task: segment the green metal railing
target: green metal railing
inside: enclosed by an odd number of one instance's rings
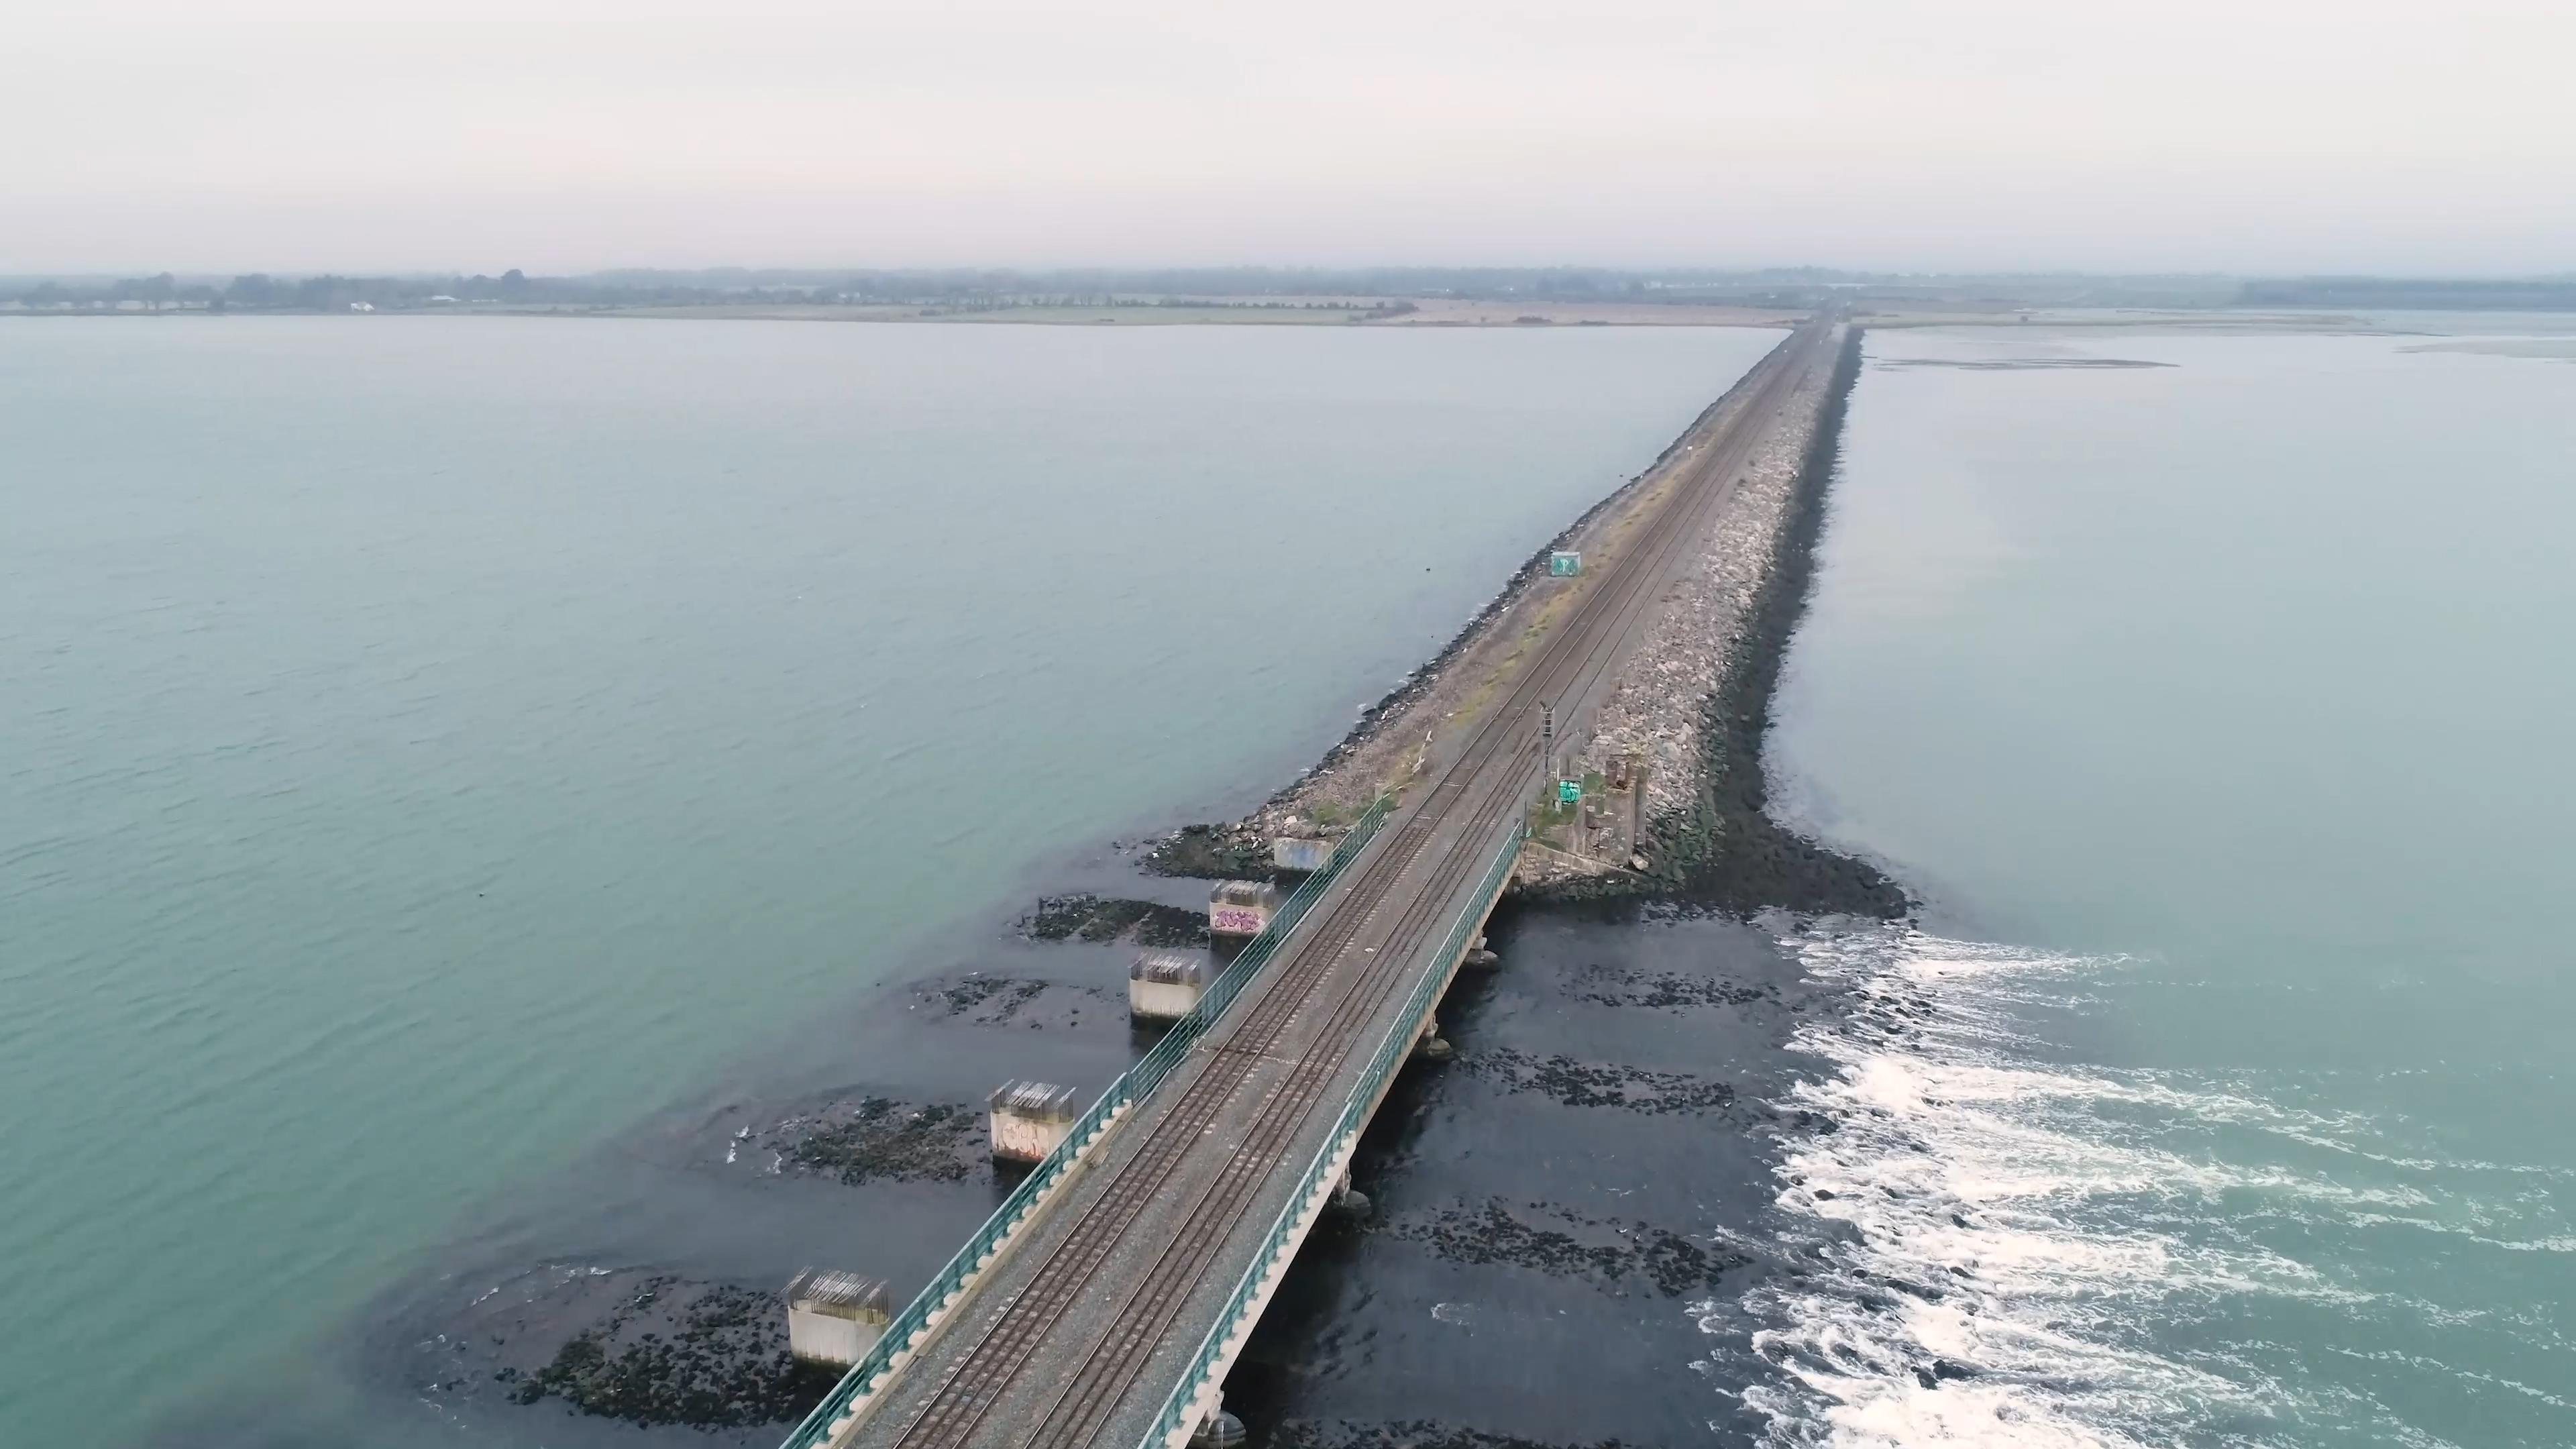
[[[1479,888],[1455,922],[1431,970],[1416,987],[1365,1070],[1340,1118],[1313,1158],[1197,1352],[1141,1442],[1138,1449],[1162,1449],[1177,1432],[1194,1426],[1191,1406],[1223,1356],[1225,1342],[1250,1310],[1273,1258],[1290,1247],[1309,1200],[1324,1183],[1346,1145],[1363,1130],[1374,1110],[1379,1090],[1401,1067],[1414,1046],[1416,1024],[1431,1010],[1446,984],[1448,964],[1458,960],[1516,861],[1527,827],[1513,826]]]
[[[880,1339],[782,1443],[782,1449],[818,1449],[828,1441],[832,1425],[886,1376],[896,1355],[907,1349],[949,1299],[982,1267],[985,1260],[1064,1177],[1084,1149],[1106,1129],[1113,1114],[1152,1091],[1277,952],[1297,923],[1372,838],[1393,808],[1393,797],[1381,797],[1355,823],[1324,867],[1313,874],[1281,906],[1270,923],[1209,986],[1194,1009],[1171,1026],[1160,1042],[1120,1076],[1072,1126],[1066,1138],[1019,1183],[977,1230],[888,1325]]]

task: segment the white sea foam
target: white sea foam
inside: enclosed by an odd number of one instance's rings
[[[2224,1194],[2255,1193],[2335,1212],[2418,1208],[2421,1197],[2404,1187],[2351,1187],[2280,1169],[2237,1166],[2169,1151],[2127,1119],[2186,1120],[2336,1140],[2358,1124],[2158,1074],[2111,1072],[2038,1063],[2012,1009],[2039,998],[2062,1004],[2077,979],[2122,970],[2124,962],[2043,954],[1894,931],[1791,939],[1812,974],[1848,984],[1858,1004],[1850,1020],[1807,1029],[1798,1044],[1830,1064],[1831,1074],[1799,1084],[1780,1105],[1834,1124],[1802,1141],[1782,1162],[1779,1204],[1814,1240],[1791,1245],[1815,1270],[1777,1276],[1744,1303],[1760,1326],[1752,1345],[1779,1373],[1743,1397],[1767,1418],[1770,1445],[1864,1449],[1949,1445],[2114,1449],[2175,1442],[2227,1420],[2235,1443],[2282,1404],[2286,1390],[2250,1368],[2181,1362],[2141,1347],[2136,1327],[2181,1301],[2245,1294],[2360,1302],[2308,1266],[2248,1242],[2187,1240],[2158,1226],[2201,1214]]]
[[[1779,1165],[1777,1264],[1740,1302],[1693,1304],[1703,1330],[1720,1339],[1744,1332],[1772,1371],[1738,1396],[1765,1420],[1767,1449],[2123,1449],[2207,1443],[2305,1449],[2325,1441],[2457,1449],[2464,1420],[2420,1385],[2476,1395],[2479,1420],[2524,1425],[2522,1442],[2568,1442],[2552,1416],[2576,1414],[2576,1392],[2551,1371],[2569,1345],[2552,1297],[2497,1301],[2487,1283],[2564,1272],[2549,1261],[2576,1249],[2551,1189],[2567,1167],[2443,1153],[2446,1139],[2404,1118],[2320,1107],[2319,1073],[2105,1067],[2076,1061],[2025,1025],[2122,998],[2141,962],[2038,953],[1893,929],[1789,938],[1811,975],[1848,991],[1850,1010],[1804,1028],[1796,1043],[1822,1065],[1773,1104],[1802,1123]],[[2427,1254],[2457,1265],[2455,1277],[2410,1268]]]

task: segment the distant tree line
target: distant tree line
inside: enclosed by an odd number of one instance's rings
[[[1259,268],[1009,270],[1005,269],[612,271],[571,277],[530,277],[515,269],[498,276],[376,276],[244,274],[225,281],[207,278],[50,279],[0,289],[0,301],[40,310],[187,307],[214,310],[345,310],[357,303],[386,311],[473,303],[564,307],[715,304],[912,305],[951,310],[1045,306],[1271,304],[1291,299],[1317,306],[1374,303],[1406,296],[1529,301],[1738,301],[1763,306],[1802,305],[1845,275],[1814,269],[1778,269],[1756,273],[1678,272],[1657,274],[1555,266],[1534,269],[1444,268],[1281,269]]]
[[[1631,270],[1564,266],[1525,268],[798,269],[619,270],[572,276],[489,275],[379,276],[244,274],[229,279],[173,276],[0,280],[0,306],[42,310],[345,311],[357,306],[386,311],[493,305],[567,309],[710,305],[908,306],[942,311],[1121,306],[1291,306],[1371,308],[1403,298],[1449,298],[1510,304],[1615,302],[1726,304],[1800,310],[1828,301],[1985,306],[2265,306],[2576,309],[2576,277],[2517,281],[2465,281],[2340,277],[2242,280],[2207,274],[2102,277],[2077,274],[1892,274],[1811,268]]]
[[[2354,277],[2253,280],[2244,284],[2238,296],[2242,305],[2267,306],[2455,310],[2511,310],[2548,311],[2576,310],[2576,279],[2502,280],[2457,280]]]
[[[357,304],[386,310],[473,303],[572,306],[613,306],[717,300],[719,294],[700,287],[601,282],[590,278],[531,278],[516,268],[499,275],[421,277],[242,274],[223,284],[210,280],[183,282],[166,272],[154,277],[87,282],[47,280],[9,292],[0,290],[0,301],[14,300],[29,309],[62,309],[195,307],[218,311],[345,310]]]

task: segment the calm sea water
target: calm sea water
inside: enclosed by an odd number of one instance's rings
[[[994,908],[1035,860],[1108,832],[1246,804],[1296,772],[1487,598],[1514,563],[1658,450],[1776,339],[1776,333],[1668,328],[1390,333],[1324,329],[1046,329],[464,319],[203,319],[19,324],[0,331],[0,1162],[0,1258],[10,1278],[0,1409],[10,1443],[117,1443],[197,1392],[296,1362],[437,1237],[773,1039],[815,1003],[860,993],[940,923]]]
[[[1778,1444],[2533,1446],[2576,1443],[2575,964],[2566,909],[2576,866],[2576,668],[2576,369],[2547,346],[2428,350],[2409,337],[2211,337],[1987,331],[1873,333],[1854,403],[1813,613],[1793,650],[1776,761],[1800,814],[1894,865],[1934,906],[1925,932],[1804,938],[1810,965],[1885,1000],[1855,1032],[1809,1037],[1833,1067],[1803,1095],[1842,1123],[1788,1163],[1782,1201],[1804,1218],[1858,1229],[1825,1251],[1833,1270],[1759,1303],[1784,1380],[1763,1398]],[[2087,357],[2172,364],[2118,369],[1959,367]]]

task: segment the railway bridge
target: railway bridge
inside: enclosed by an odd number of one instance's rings
[[[1673,582],[1686,571],[1753,454],[1799,390],[1825,388],[1844,329],[1825,319],[1801,326],[1750,371],[1661,466],[1673,484],[1640,510],[1640,522],[1554,617],[1476,717],[1436,754],[1400,799],[1380,800],[1187,1016],[1094,1104],[786,1441],[783,1449],[1179,1449],[1217,1413],[1224,1377],[1307,1233],[1340,1187],[1359,1137],[1415,1045],[1433,1034],[1438,1004],[1508,882],[1548,768],[1542,736],[1578,737]]]

